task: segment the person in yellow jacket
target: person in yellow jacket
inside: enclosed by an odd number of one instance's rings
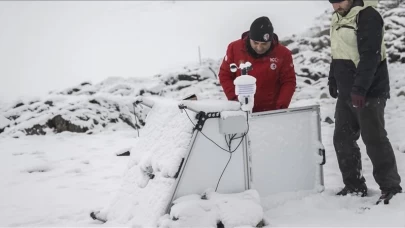
[[[384,111],[387,101],[390,97],[390,88],[384,40],[384,21],[376,8],[379,1],[347,0],[329,0],[334,9],[330,31],[332,61],[328,81],[330,96],[337,99],[335,115],[335,128],[333,140],[337,158],[345,186],[337,195],[358,194],[362,196],[367,196],[367,188],[362,172],[361,154],[357,141],[361,135],[362,139],[366,146],[367,153],[373,165],[373,175],[382,193],[378,202],[382,200],[386,203],[396,194],[402,191],[400,184],[401,180],[397,168],[396,159],[385,129]]]

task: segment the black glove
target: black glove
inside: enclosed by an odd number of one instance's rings
[[[329,93],[332,98],[337,98],[338,96],[338,91],[336,82],[333,80],[329,80],[328,84],[329,88]]]
[[[353,86],[351,94],[351,97],[352,105],[357,108],[361,108],[360,109],[365,107],[366,99],[366,90],[365,90],[362,88],[357,86]]]
[[[353,107],[359,108],[361,108],[359,109],[364,108],[365,104],[365,96],[360,95],[352,93],[351,94],[351,98]]]

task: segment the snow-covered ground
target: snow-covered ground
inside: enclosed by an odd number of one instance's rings
[[[106,131],[93,135],[86,135],[70,133],[42,136],[29,136],[16,139],[5,136],[0,139],[0,174],[0,211],[2,215],[0,226],[107,226],[91,219],[88,214],[93,210],[102,208],[112,200],[119,189],[129,160],[129,157],[116,157],[117,152],[130,148],[135,144],[137,133],[134,129],[124,128],[119,131]],[[362,152],[363,167],[370,193],[368,197],[362,198],[353,196],[339,197],[334,195],[342,186],[341,178],[332,143],[334,125],[322,121],[322,137],[326,152],[327,163],[324,165],[325,191],[321,193],[306,193],[302,192],[281,194],[260,199],[267,226],[357,226],[385,226],[405,227],[405,194],[398,194],[389,205],[373,205],[379,196],[379,189],[372,176],[372,165],[366,154],[363,142],[359,142]],[[405,106],[405,96],[394,96],[387,102],[386,115],[386,124],[388,133],[396,155],[400,176],[405,177]],[[329,98],[323,99],[314,98],[306,99],[308,95],[304,92],[296,95],[293,106],[300,106],[317,103],[321,105],[322,119],[333,116],[335,100]],[[394,84],[396,80],[405,80],[402,65],[397,65],[390,68]],[[162,217],[160,225],[170,227],[169,217]],[[236,200],[235,206],[258,208]],[[397,93],[402,86],[393,86],[393,94]],[[191,210],[190,214],[196,216],[200,210]],[[216,207],[217,203],[213,202],[209,207]],[[121,225],[114,223],[106,223],[115,226]],[[234,210],[227,208],[227,212]]]
[[[42,137],[38,136],[27,137],[19,139],[5,138],[0,139],[0,157],[1,162],[0,171],[0,195],[1,227],[16,226],[70,226],[74,227],[97,225],[89,217],[90,210],[107,204],[114,193],[119,188],[124,169],[127,165],[128,157],[119,157],[114,154],[123,149],[131,147],[137,134],[133,131],[118,131],[120,132],[84,136],[80,134],[63,133],[56,135]]]

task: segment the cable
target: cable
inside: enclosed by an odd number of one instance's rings
[[[223,175],[227,167],[231,160],[232,156],[233,153],[230,153],[230,156],[228,161],[225,167],[222,172],[220,177],[217,183],[215,190],[216,193],[217,191],[217,190]]]
[[[221,174],[216,187],[215,192],[217,191],[219,184],[225,171],[231,160],[233,152],[235,152],[239,147],[249,131],[248,114],[248,112],[246,112],[247,130],[247,131],[240,136],[238,137],[235,136],[238,134],[231,134],[233,135],[228,134],[229,140],[226,138],[227,134],[226,136],[225,134],[225,141],[228,147],[228,150],[225,149],[219,145],[207,136],[201,131],[199,131],[203,136],[213,143],[219,148],[229,153],[230,155],[229,159]],[[231,150],[231,144],[234,139],[238,139],[241,138],[240,142],[238,144],[234,150]],[[184,110],[188,118],[193,125],[196,126],[185,109]]]
[[[217,185],[215,191],[216,193],[218,188],[218,187],[224,173],[227,168],[227,167],[231,160],[233,152],[229,154],[231,155],[230,156],[228,161],[222,172],[220,177],[217,183]],[[247,116],[246,122],[247,120],[247,126],[248,128],[247,131],[241,136],[237,138],[242,138],[238,145],[234,151],[241,145],[241,143],[246,136],[249,131],[248,114],[246,111],[246,118]],[[235,133],[230,139],[228,146],[229,147],[229,151],[231,151],[231,143],[234,138],[236,135]],[[226,135],[225,138],[226,140]]]

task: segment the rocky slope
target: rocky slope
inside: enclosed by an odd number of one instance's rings
[[[133,104],[137,96],[162,96],[180,100],[192,94],[196,94],[199,99],[225,99],[222,89],[218,81],[217,76],[221,60],[206,60],[201,64],[190,65],[176,71],[154,76],[149,78],[109,78],[97,84],[84,82],[77,86],[60,91],[51,91],[47,97],[22,101],[17,101],[10,105],[0,105],[0,135],[7,135],[17,137],[24,135],[41,135],[49,133],[59,133],[65,131],[85,133],[91,134],[105,130],[114,130],[124,127],[141,128],[145,122],[145,117],[149,108],[139,105],[135,108]],[[305,33],[284,38],[281,42],[292,51],[297,75],[297,89],[292,102],[309,99],[329,99],[326,84],[331,58],[330,49],[329,28],[332,10],[323,13],[315,19],[314,24]],[[381,1],[378,9],[384,17],[386,33],[385,38],[390,69],[394,67],[396,72],[401,72],[400,68],[405,69],[405,0]],[[405,87],[398,74],[391,74],[392,96],[405,96]]]

